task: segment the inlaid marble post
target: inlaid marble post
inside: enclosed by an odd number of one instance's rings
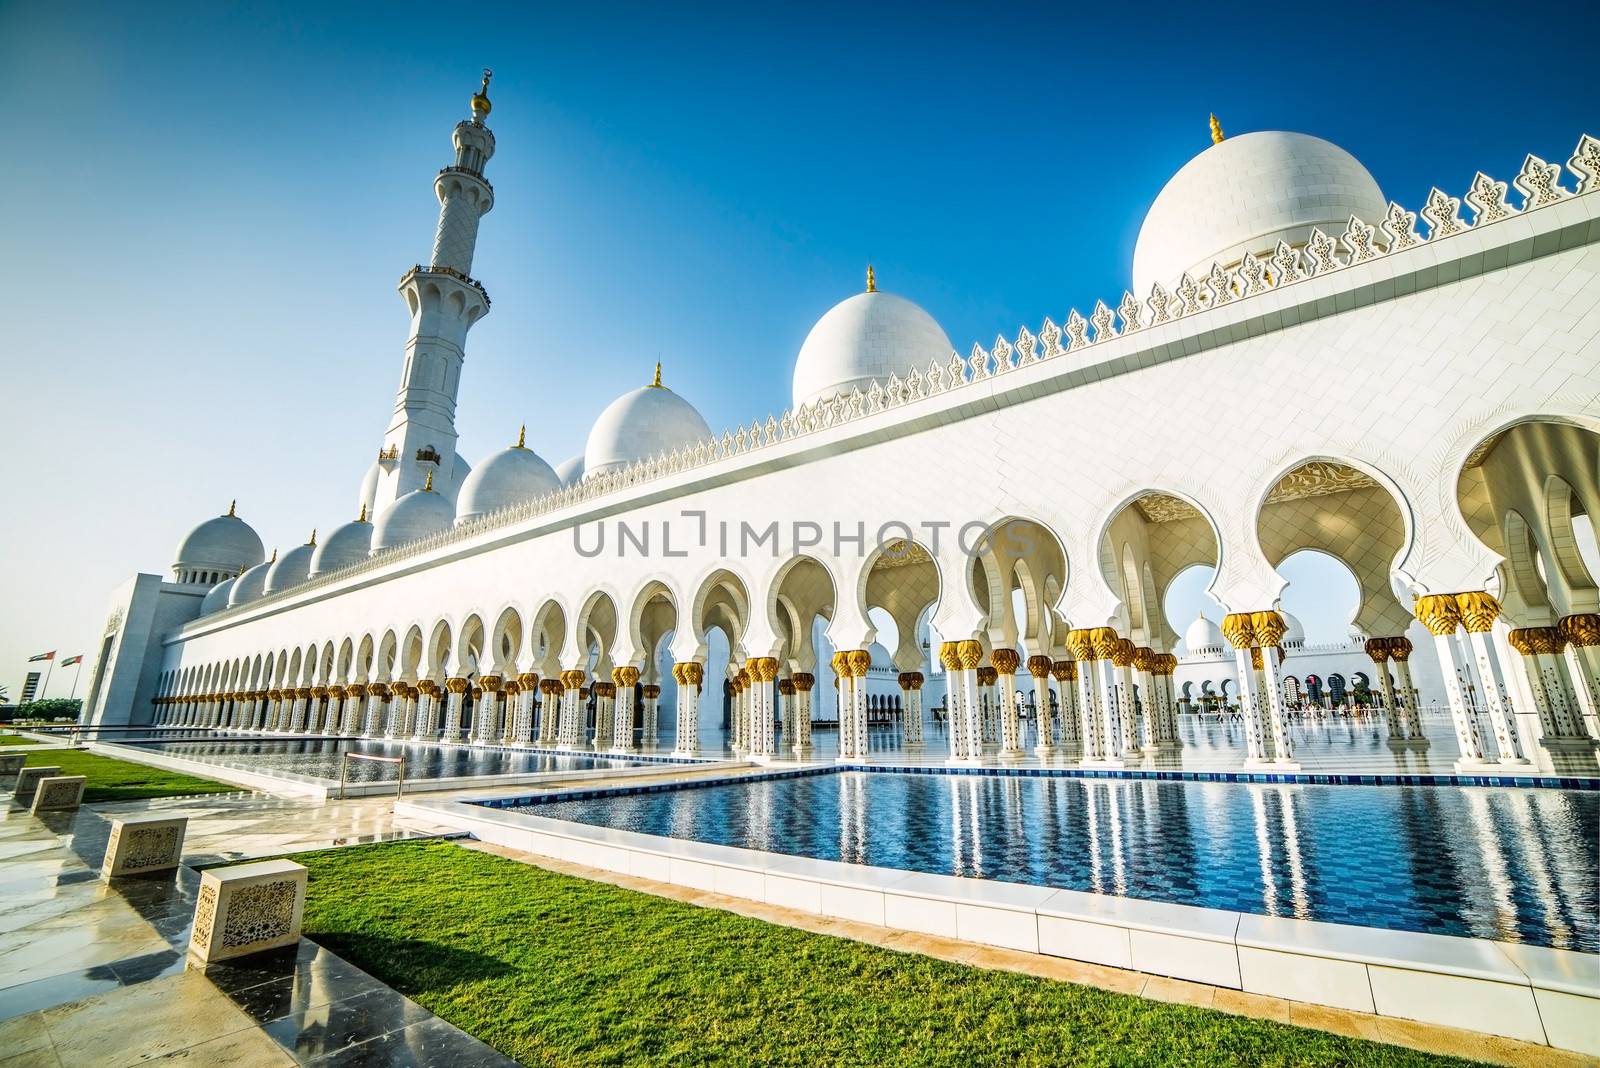
[[[772,704],[774,690],[773,686],[778,670],[778,660],[773,657],[759,657],[747,659],[746,670],[751,680],[750,699],[750,754],[759,759],[771,759],[776,753],[776,741],[774,735],[774,718]]]
[[[1260,655],[1267,725],[1272,741],[1275,764],[1292,771],[1300,766],[1295,761],[1278,673],[1279,644],[1287,630],[1287,624],[1276,610],[1251,613],[1251,627]]]
[[[465,677],[458,676],[447,678],[445,684],[447,693],[445,715],[443,730],[443,742],[450,744],[459,743],[462,739],[462,712],[465,695],[470,687],[470,681]]]
[[[588,672],[581,669],[569,669],[561,673],[563,688],[558,735],[558,744],[563,748],[577,748],[581,746],[585,727],[583,707],[580,702]]]
[[[1037,737],[1034,752],[1043,760],[1053,755],[1055,747],[1055,732],[1050,683],[1052,664],[1050,656],[1034,655],[1027,659],[1027,668],[1031,677],[1036,713]]]
[[[1016,690],[1015,679],[1016,671],[1022,660],[1015,649],[1002,648],[993,650],[990,657],[996,680],[995,689],[998,702],[1000,747],[1000,756],[1005,759],[1017,759],[1023,755],[1019,714],[1014,697]]]
[[[1467,705],[1464,694],[1463,664],[1456,643],[1456,633],[1461,625],[1461,614],[1455,596],[1432,594],[1419,597],[1414,607],[1415,614],[1433,636],[1461,755],[1461,764],[1480,765],[1486,761],[1474,710]]]
[[[795,692],[792,676],[778,680],[778,700],[781,728],[779,744],[792,749],[796,728],[795,719]]]
[[[852,740],[852,751],[856,759],[864,759],[869,753],[868,730],[868,696],[866,678],[871,665],[871,653],[863,648],[849,651],[849,667],[851,678],[852,720],[851,724]]]
[[[1236,670],[1239,681],[1239,694],[1247,744],[1246,764],[1258,764],[1267,762],[1265,734],[1254,681],[1259,655],[1256,646],[1250,613],[1229,613],[1224,617],[1221,630],[1234,649]]]
[[[1161,720],[1160,705],[1154,670],[1156,654],[1152,648],[1139,646],[1134,649],[1132,661],[1132,670],[1135,687],[1135,702],[1139,715],[1139,730],[1138,735],[1141,747],[1146,750],[1157,748],[1161,741]]]
[[[536,699],[541,691],[541,681],[537,673],[526,672],[519,674],[517,681],[519,686],[515,728],[512,739],[513,744],[525,747],[531,745],[533,739],[535,708]]]
[[[1500,614],[1500,607],[1495,599],[1484,591],[1457,594],[1457,602],[1495,734],[1500,764],[1527,764],[1527,760],[1521,751],[1515,729],[1497,678],[1495,660],[1489,644],[1488,636]]]
[[[1068,632],[1067,645],[1073,656],[1076,670],[1077,702],[1083,761],[1087,763],[1098,763],[1106,760],[1105,744],[1101,729],[1103,718],[1099,705],[1100,696],[1096,678],[1097,673],[1097,659],[1091,629],[1076,629]]]
[[[617,696],[614,717],[613,748],[620,752],[634,752],[634,722],[638,680],[641,670],[630,665],[614,669],[613,678]]]
[[[558,743],[561,708],[564,701],[565,686],[560,677],[543,679],[540,684],[539,727],[538,734],[539,744],[544,747],[554,746]]]
[[[591,742],[595,749],[609,748],[612,744],[613,718],[613,707],[611,695],[611,684],[603,681],[596,681],[592,688],[595,698],[595,721],[594,732]]]
[[[1565,616],[1558,622],[1557,630],[1567,643],[1562,655],[1585,722],[1585,733],[1592,738],[1600,738],[1600,613],[1582,613]]]
[[[1050,671],[1060,720],[1062,745],[1072,756],[1081,753],[1082,727],[1079,718],[1077,699],[1077,662],[1073,660],[1052,660]]]
[[[704,672],[703,666],[695,661],[675,662],[673,672],[677,687],[677,712],[675,753],[690,756],[698,754],[699,710],[700,689]]]
[[[419,695],[413,735],[413,739],[421,741],[432,741],[438,733],[438,682],[430,679],[424,679],[418,681],[417,688]]]
[[[960,690],[961,720],[961,756],[955,758],[970,763],[980,763],[983,754],[981,712],[979,697],[977,672],[983,656],[982,643],[975,639],[964,639],[957,643],[960,669],[958,675]]]
[[[923,713],[921,691],[925,681],[923,674],[919,671],[905,672],[901,677],[905,680],[902,686],[904,695],[903,732],[905,744],[909,749],[920,749],[924,746],[923,727]]]
[[[854,712],[854,706],[851,696],[852,679],[850,674],[847,651],[840,650],[833,653],[830,664],[834,674],[836,689],[836,711],[838,747],[838,760],[850,759],[849,747],[853,740],[853,734],[848,727]]]
[[[811,727],[812,721],[812,703],[811,694],[816,681],[812,673],[796,672],[792,677],[795,689],[796,701],[796,729],[793,741],[793,749],[797,757],[804,759],[809,757],[812,747]]]
[[[646,751],[654,751],[658,744],[658,717],[661,686],[652,683],[643,685],[641,689],[643,697],[641,744]]]

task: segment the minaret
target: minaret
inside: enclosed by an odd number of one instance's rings
[[[467,331],[489,311],[490,301],[485,289],[470,275],[480,218],[493,207],[494,191],[481,172],[495,150],[495,138],[484,122],[492,109],[487,93],[492,72],[485,68],[481,90],[471,97],[471,118],[457,123],[453,133],[455,163],[440,170],[433,184],[441,208],[430,264],[413,266],[398,283],[411,315],[403,373],[391,423],[378,458],[380,473],[373,509],[379,513],[404,493],[421,488],[430,477],[441,492],[453,497],[459,478],[454,468],[457,436],[454,418]]]

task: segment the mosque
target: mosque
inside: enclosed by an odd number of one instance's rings
[[[709,743],[759,761],[807,757],[815,728],[837,731],[838,758],[857,761],[886,744],[915,753],[939,736],[958,765],[1038,758],[1097,767],[1136,765],[1179,748],[1178,717],[1221,705],[1242,719],[1244,766],[1295,769],[1291,723],[1300,710],[1365,700],[1396,746],[1423,744],[1419,708],[1447,709],[1462,769],[1595,765],[1600,628],[1592,527],[1600,498],[1600,141],[1584,135],[1565,165],[1529,156],[1511,181],[1446,174],[1421,205],[1393,203],[1354,156],[1317,136],[1273,130],[1212,138],[1161,190],[1140,228],[1128,288],[958,351],[928,311],[867,281],[818,320],[795,359],[790,410],[718,432],[657,374],[601,409],[581,454],[554,466],[529,446],[529,434],[471,466],[457,451],[456,414],[471,327],[492,310],[473,263],[478,227],[494,206],[488,74],[433,184],[440,208],[431,257],[399,278],[410,324],[393,412],[342,526],[272,554],[234,506],[181,539],[168,575],[138,574],[113,595],[85,704],[90,721],[475,744],[696,752]],[[1360,587],[1348,642],[1314,649],[1281,607],[1283,560],[1307,548],[1341,560]],[[1162,608],[1172,581],[1191,567],[1206,567],[1221,623],[1200,619],[1180,640]]]

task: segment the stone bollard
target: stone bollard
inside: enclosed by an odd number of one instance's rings
[[[38,780],[31,810],[33,814],[49,811],[64,811],[80,808],[87,780],[87,776],[49,776]]]
[[[134,815],[114,819],[101,870],[101,879],[171,870],[179,867],[188,817],[173,817],[161,815]]]
[[[189,951],[202,965],[295,944],[300,935],[307,883],[307,868],[287,860],[274,860],[203,870]]]
[[[40,780],[59,775],[61,768],[57,766],[29,766],[20,769],[14,789],[14,800],[18,802],[31,801]]]
[[[0,753],[0,779],[14,779],[26,763],[26,753]]]

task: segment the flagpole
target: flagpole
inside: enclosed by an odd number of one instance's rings
[[[81,667],[82,661],[81,656],[75,665],[75,673],[73,682],[69,692],[69,701],[75,697],[75,692],[76,684],[81,675]]]
[[[38,699],[42,701],[47,697],[48,687],[53,669],[54,661],[53,653],[47,664],[47,669],[44,684],[42,688]]]

